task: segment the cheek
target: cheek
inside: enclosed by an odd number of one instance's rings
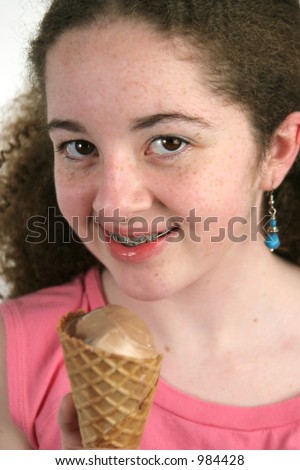
[[[251,204],[251,184],[248,176],[248,172],[243,171],[235,165],[223,165],[217,169],[208,163],[197,167],[191,165],[176,170],[172,176],[172,184],[160,184],[160,192],[159,196],[165,203],[175,214],[185,217],[193,210],[200,216],[204,217],[215,216],[225,220],[233,216],[242,216],[247,213]]]
[[[73,172],[66,173],[57,168],[55,170],[55,182],[57,201],[60,209],[63,215],[68,221],[73,228],[76,223],[75,220],[78,220],[81,226],[85,218],[91,214],[92,200],[93,200],[91,187],[85,184],[82,184],[82,179],[79,185]]]
[[[243,165],[238,165],[236,161],[232,161],[228,157],[226,164],[212,165],[208,162],[197,167],[193,166],[178,170],[174,176],[171,190],[165,192],[165,199],[169,202],[169,206],[175,214],[185,218],[188,223],[184,224],[185,236],[189,236],[190,241],[202,241],[192,245],[202,252],[203,243],[209,252],[228,243],[229,241],[248,233],[248,226],[252,197],[251,180],[248,169]]]

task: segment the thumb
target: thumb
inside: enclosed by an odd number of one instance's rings
[[[83,449],[79,426],[77,413],[74,404],[72,395],[73,394],[69,393],[63,397],[59,410],[58,417],[58,421],[62,436],[62,443],[63,449],[71,450],[76,449]]]

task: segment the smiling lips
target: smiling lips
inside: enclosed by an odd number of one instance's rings
[[[104,232],[107,244],[106,245],[109,252],[112,257],[119,261],[134,264],[138,264],[149,260],[163,251],[167,246],[166,242],[170,236],[171,237],[177,233],[177,229],[172,228],[171,230],[166,229],[161,232],[145,233],[135,237],[132,232],[121,235],[119,231],[113,232],[106,230]]]

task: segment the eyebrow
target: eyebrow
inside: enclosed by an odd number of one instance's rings
[[[71,120],[68,120],[52,119],[46,126],[47,131],[49,132],[60,129],[65,130],[76,133],[86,133],[86,131],[85,127],[80,124],[79,122]]]
[[[180,113],[159,113],[161,114],[156,114],[139,118],[133,121],[133,125],[131,127],[132,130],[139,130],[155,126],[157,124],[163,123],[167,123],[173,121],[179,121],[189,123],[196,123],[199,127],[207,129],[213,127],[211,123],[205,119],[198,116],[193,116]]]
[[[198,116],[193,116],[180,113],[159,113],[157,114],[151,115],[140,118],[135,119],[130,127],[131,130],[134,131],[142,130],[148,128],[153,127],[158,124],[171,122],[174,121],[178,121],[188,123],[192,123],[197,124],[200,128],[209,129],[214,127],[210,122],[205,119]],[[53,119],[47,124],[46,128],[48,132],[60,129],[76,133],[87,133],[86,129],[83,125],[76,121],[70,120]]]

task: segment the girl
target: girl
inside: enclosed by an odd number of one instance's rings
[[[17,112],[4,131],[7,141],[3,150],[2,217],[3,276],[11,286],[11,298],[1,305],[1,345],[0,436],[1,448],[69,449],[82,448],[80,434],[56,330],[57,321],[68,311],[91,310],[106,303],[120,304],[136,312],[148,323],[164,356],[159,386],[140,449],[300,449],[300,358],[299,181],[298,156],[300,141],[299,3],[295,0],[218,1],[202,0],[53,0],[30,47],[32,90],[17,101]]]

